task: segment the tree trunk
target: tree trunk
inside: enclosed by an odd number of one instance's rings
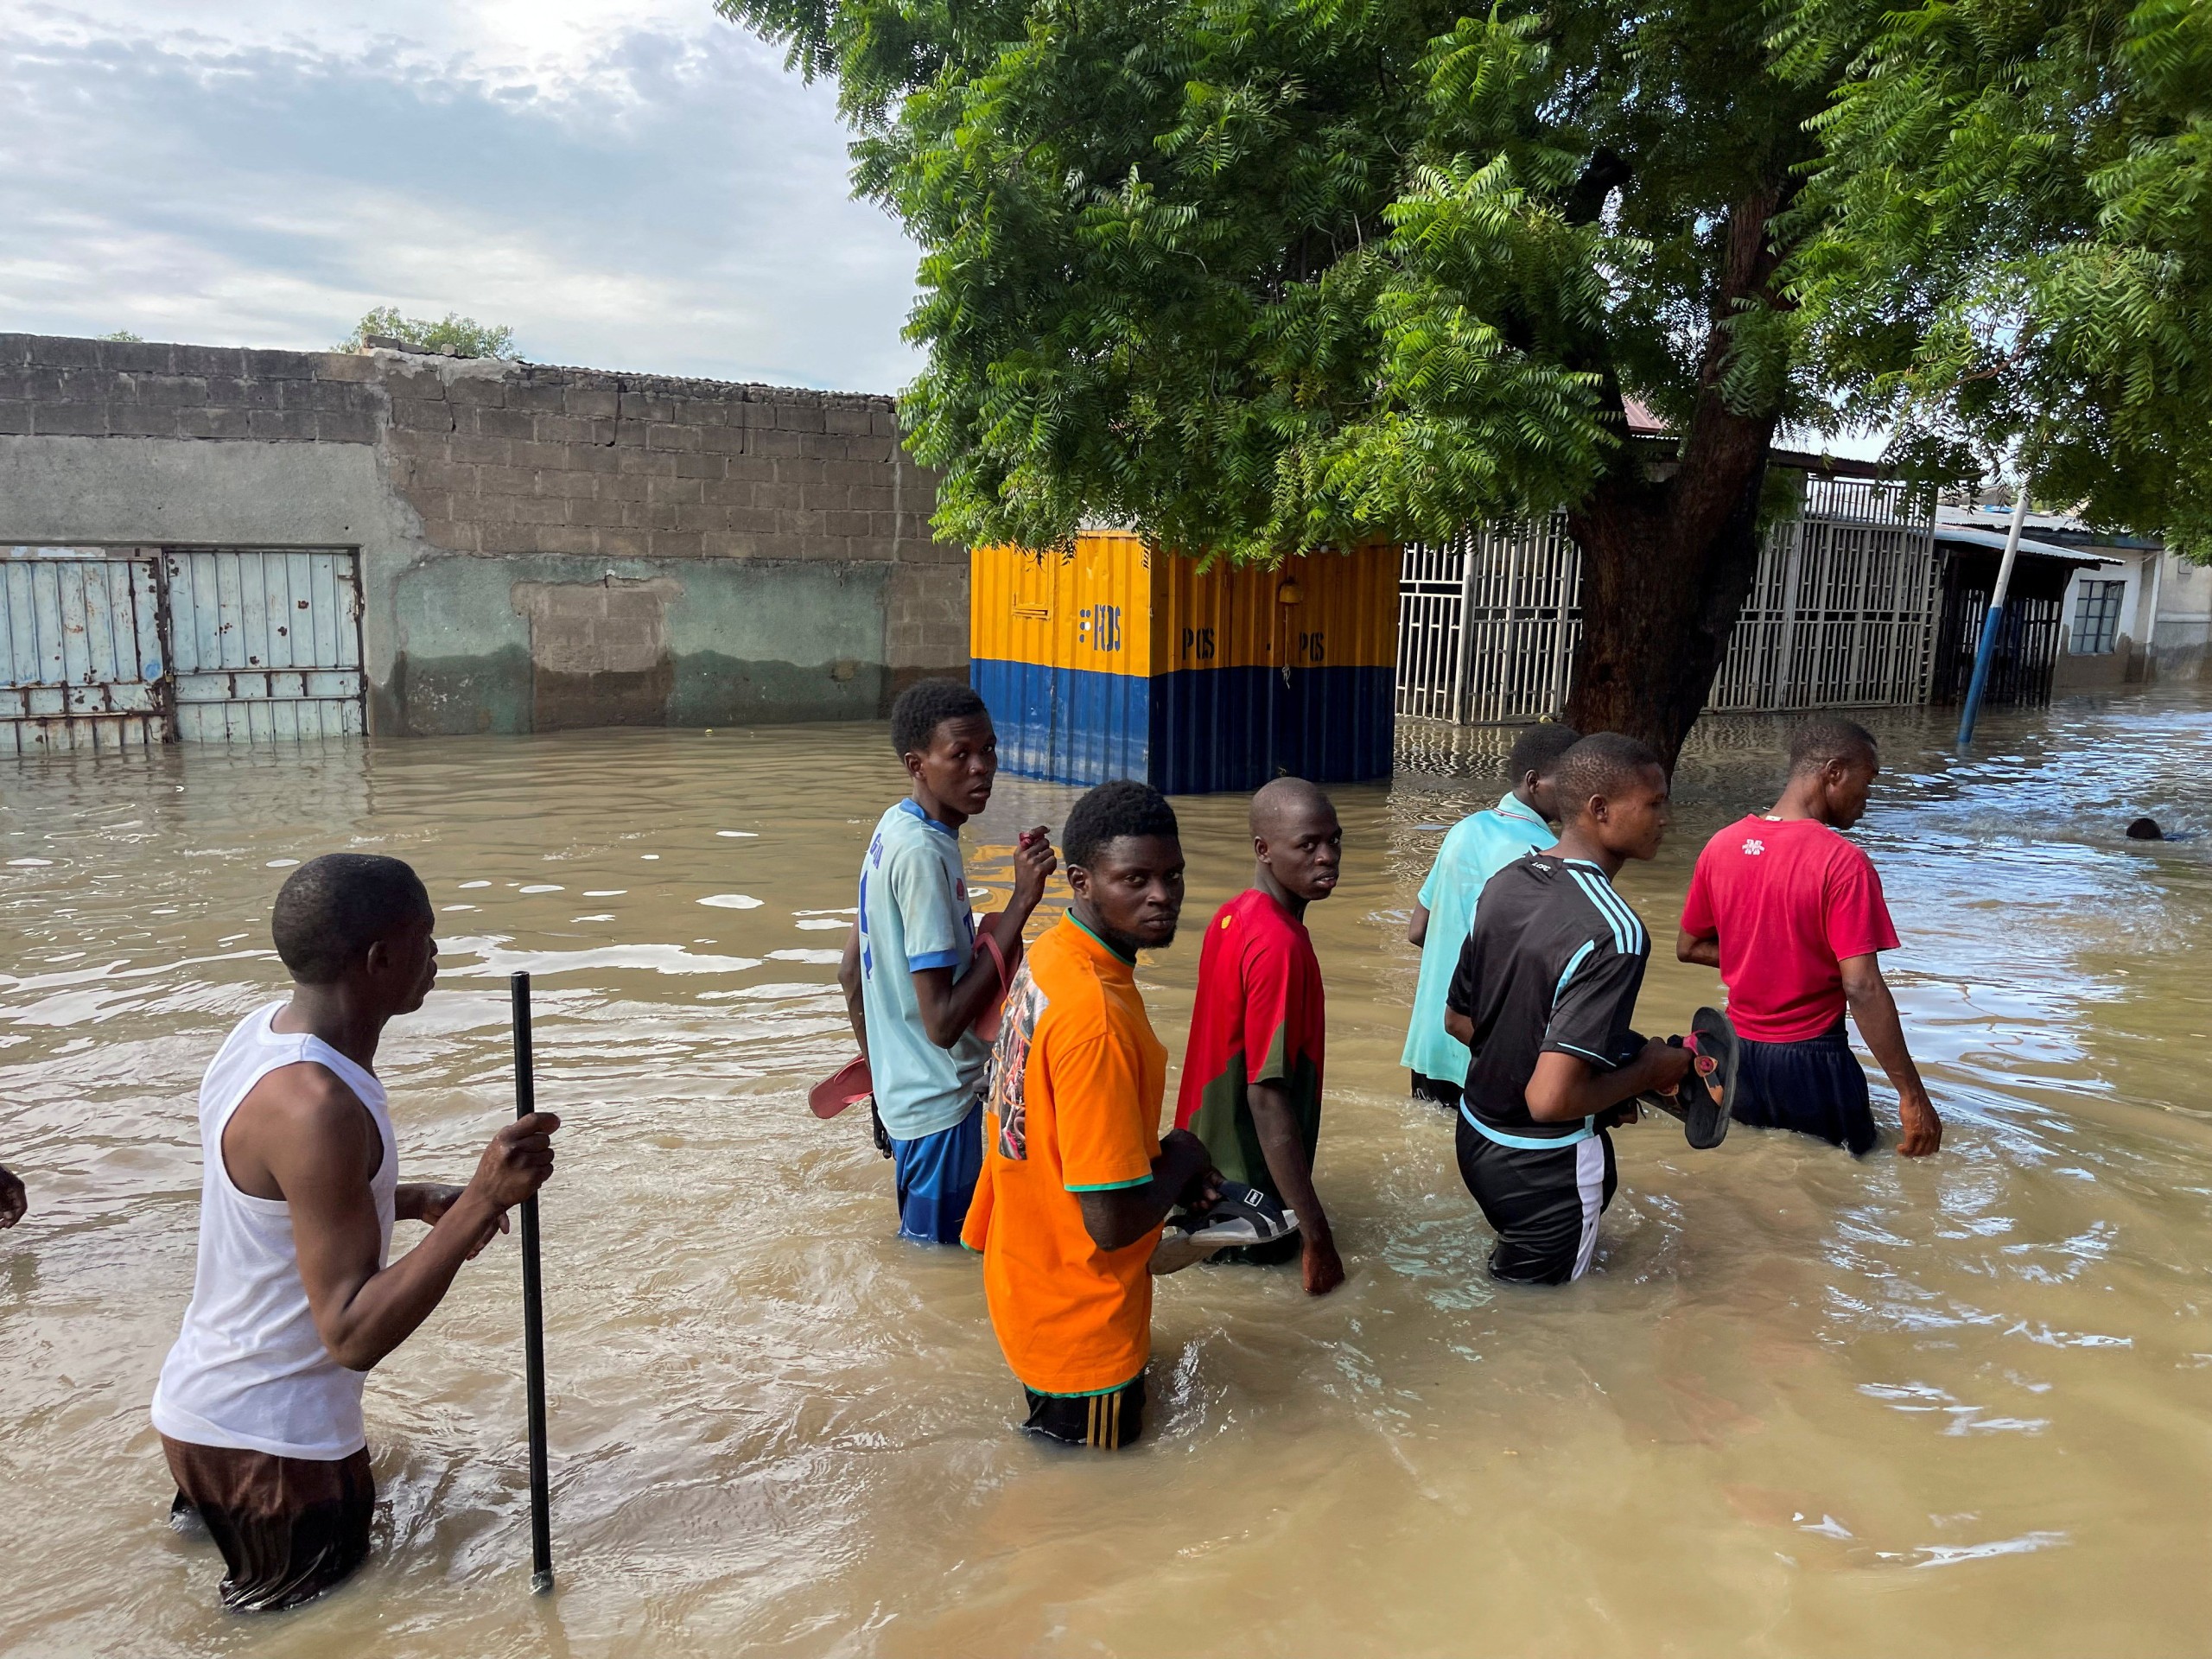
[[[1758,569],[1760,550],[1758,518],[1777,415],[1738,413],[1719,391],[1730,347],[1727,321],[1745,301],[1783,304],[1768,286],[1780,259],[1767,227],[1789,192],[1786,181],[1756,188],[1732,210],[1713,319],[1700,366],[1700,391],[1691,420],[1670,462],[1638,449],[1626,436],[1625,413],[1617,385],[1608,385],[1624,439],[1611,466],[1587,498],[1567,513],[1568,530],[1583,554],[1582,629],[1567,709],[1567,720],[1582,733],[1616,730],[1656,748],[1670,771],[1710,690]]]
[[[1582,629],[1567,712],[1567,721],[1581,732],[1617,731],[1647,742],[1670,768],[1706,701],[1756,574],[1761,549],[1757,521],[1773,422],[1746,423],[1724,453],[1706,455],[1694,468],[1687,458],[1672,479],[1649,482],[1634,458],[1606,477],[1587,499],[1567,515],[1568,528],[1582,553]]]

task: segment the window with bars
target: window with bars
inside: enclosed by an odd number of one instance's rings
[[[2069,651],[2075,655],[2107,655],[2115,649],[2125,582],[2114,580],[2085,580],[2081,582]]]

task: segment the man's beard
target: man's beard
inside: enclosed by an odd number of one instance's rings
[[[1099,935],[1110,947],[1126,957],[1134,958],[1142,950],[1160,950],[1173,944],[1178,928],[1172,925],[1164,936],[1156,940],[1147,940],[1102,927],[1098,930]]]

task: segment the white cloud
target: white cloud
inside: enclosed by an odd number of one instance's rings
[[[917,367],[899,333],[912,298],[913,251],[879,209],[850,200],[832,88],[801,86],[772,49],[717,18],[705,0],[488,0],[321,6],[239,0],[193,5],[84,0],[69,6],[18,6],[0,16],[0,328],[85,334],[124,327],[153,339],[325,347],[375,303],[435,316],[451,309],[514,326],[523,353],[541,360],[868,390],[896,390]]]

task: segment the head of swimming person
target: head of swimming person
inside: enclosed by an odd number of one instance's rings
[[[1847,829],[1859,821],[1866,811],[1870,787],[1879,772],[1878,742],[1864,727],[1840,716],[1823,715],[1808,720],[1793,733],[1789,747],[1789,778],[1785,792],[1805,814],[1835,829]]]
[[[1266,784],[1251,799],[1249,819],[1256,862],[1261,871],[1299,906],[1327,897],[1338,884],[1343,837],[1338,814],[1325,792],[1303,779],[1282,777]]]
[[[1508,767],[1514,795],[1548,821],[1558,822],[1561,816],[1555,783],[1559,760],[1580,739],[1580,733],[1565,723],[1546,721],[1526,728],[1514,742],[1509,758]]]
[[[896,699],[891,715],[891,738],[912,782],[913,799],[931,818],[957,829],[988,806],[998,766],[995,727],[983,700],[971,687],[956,682],[934,678],[916,683]]]
[[[435,982],[436,963],[433,909],[424,885],[409,865],[391,857],[359,854],[329,854],[310,860],[292,872],[279,889],[272,914],[272,942],[297,988],[336,1001],[376,1023],[419,1009]]]
[[[1647,860],[1656,855],[1671,820],[1669,775],[1657,753],[1641,741],[1618,733],[1599,733],[1581,739],[1562,754],[1553,774],[1562,823],[1561,843],[1586,856],[1598,855],[1615,868],[1628,859]]]
[[[1132,958],[1139,950],[1160,950],[1173,942],[1184,896],[1185,862],[1176,815],[1160,792],[1139,781],[1122,779],[1103,784],[1085,793],[1070,810],[1062,832],[1062,849],[1074,918],[1119,954]]]

